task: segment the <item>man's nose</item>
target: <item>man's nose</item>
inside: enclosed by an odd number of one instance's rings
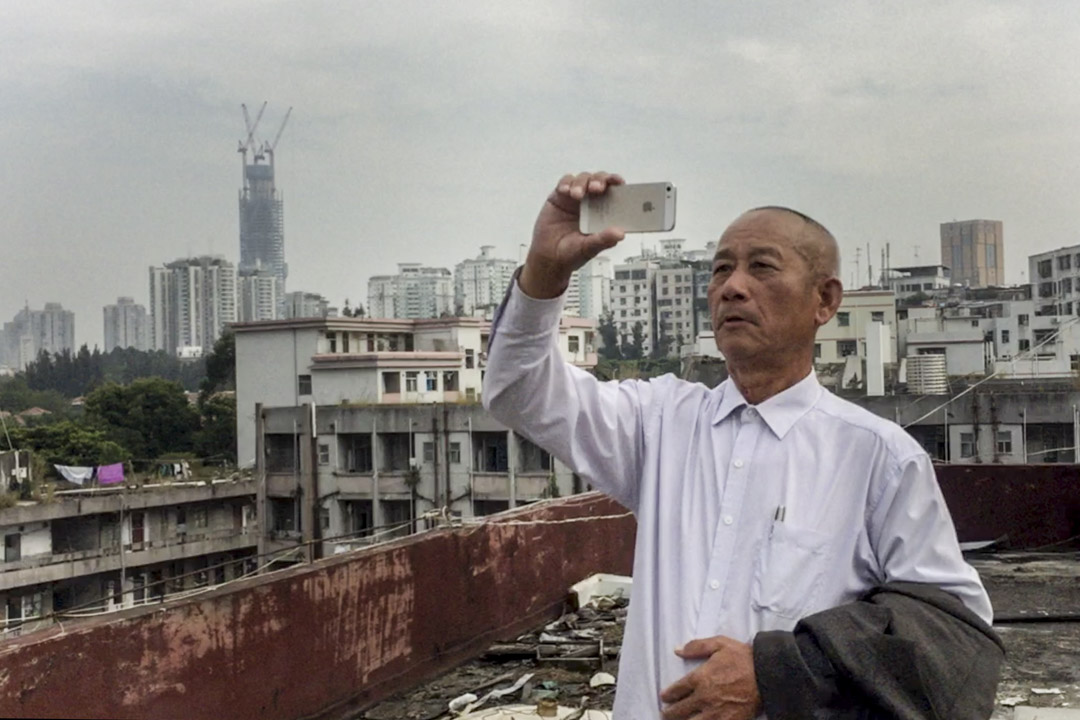
[[[724,281],[720,289],[721,300],[728,301],[745,300],[748,296],[746,273],[740,269],[736,268]]]

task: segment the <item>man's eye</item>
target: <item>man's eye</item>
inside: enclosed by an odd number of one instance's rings
[[[713,274],[717,274],[730,272],[730,265],[726,264],[722,264],[716,266],[713,271]]]
[[[776,270],[775,266],[764,262],[757,261],[753,263],[752,262],[751,267],[755,269],[759,269]]]

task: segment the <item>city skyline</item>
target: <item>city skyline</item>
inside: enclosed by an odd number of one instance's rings
[[[59,10],[30,5],[13,8],[0,32],[3,166],[0,214],[9,259],[0,271],[0,318],[55,300],[78,314],[76,344],[102,345],[100,310],[121,295],[148,304],[145,268],[183,256],[221,254],[239,264],[235,140],[242,132],[239,104],[270,101],[270,129],[294,106],[276,175],[288,196],[289,287],[319,292],[336,305],[367,298],[366,277],[392,273],[401,261],[450,268],[486,243],[500,256],[517,258],[545,194],[564,170],[608,168],[637,181],[670,180],[681,189],[676,235],[702,247],[745,207],[776,202],[807,211],[835,232],[845,253],[844,282],[854,271],[855,250],[891,243],[893,266],[937,263],[939,224],[981,217],[1004,221],[1006,282],[1027,282],[1027,255],[1074,244],[1071,190],[1080,171],[1067,161],[1080,146],[1071,129],[1080,118],[1072,66],[1080,9],[1068,3],[915,3],[896,9],[836,2],[810,7],[778,2],[726,9],[704,7],[657,15],[644,2],[612,8],[559,4],[528,7],[464,4],[451,10],[404,3],[386,7],[328,4],[317,9],[229,4],[214,8],[150,7],[118,2],[95,9]],[[662,237],[633,237],[609,255],[617,263]],[[248,56],[269,43],[277,50],[252,64]]]

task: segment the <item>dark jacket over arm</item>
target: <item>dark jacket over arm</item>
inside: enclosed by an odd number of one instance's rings
[[[992,714],[1004,651],[1003,644],[991,628],[953,596],[929,585],[897,582],[875,588],[855,602],[812,615],[800,621],[793,632],[774,631],[757,634],[753,644],[756,675],[766,712],[770,720],[984,720]]]

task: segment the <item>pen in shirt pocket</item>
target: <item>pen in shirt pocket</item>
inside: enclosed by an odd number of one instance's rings
[[[786,517],[786,506],[781,505],[776,508],[774,515],[774,523],[779,522],[784,522]]]

